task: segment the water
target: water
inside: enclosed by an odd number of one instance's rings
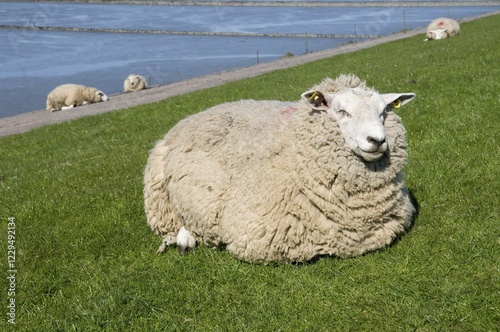
[[[109,95],[121,92],[123,88],[123,81],[129,73],[138,73],[146,77],[152,86],[165,84],[198,76],[275,60],[289,53],[297,55],[326,49],[354,41],[350,39],[324,38],[289,38],[168,35],[102,33],[0,29],[0,98],[1,102],[0,117],[4,117],[45,108],[45,100],[48,93],[59,84],[76,83],[97,87]],[[385,35],[400,31],[425,26],[435,17],[447,16],[459,19],[493,11],[499,7],[394,7],[390,8],[374,7],[340,7],[318,8],[296,7],[241,7],[113,5],[95,4],[8,3],[0,3],[0,24],[110,29],[137,29],[207,32],[314,34],[368,34]]]

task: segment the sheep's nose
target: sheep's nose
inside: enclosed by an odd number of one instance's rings
[[[367,140],[370,144],[377,146],[380,146],[386,142],[386,138],[376,138],[368,135]]]

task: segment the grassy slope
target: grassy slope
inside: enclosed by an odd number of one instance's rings
[[[16,326],[18,331],[116,330],[257,331],[383,330],[424,331],[492,331],[499,327],[499,181],[500,175],[499,148],[500,34],[484,35],[483,31],[499,31],[500,16],[463,24],[461,36],[443,41],[423,43],[420,36],[187,95],[173,98],[157,103],[41,128],[25,134],[0,139],[1,234],[5,234],[8,217],[15,215],[17,260]],[[406,169],[406,182],[418,202],[419,214],[411,231],[392,247],[354,259],[323,258],[312,264],[261,266],[239,262],[224,251],[201,247],[181,258],[173,248],[163,255],[154,254],[160,240],[146,226],[142,200],[142,174],[149,149],[175,123],[187,115],[221,102],[243,98],[297,100],[302,92],[327,75],[332,77],[344,72],[355,73],[383,92],[414,91],[418,98],[399,112],[407,128],[410,147],[410,161]],[[1,329],[6,326],[7,279],[0,278]],[[0,242],[2,250],[1,269],[7,271],[7,235],[1,235]]]

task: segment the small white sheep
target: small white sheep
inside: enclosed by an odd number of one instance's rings
[[[441,17],[434,20],[428,25],[426,37],[423,41],[432,40],[438,40],[453,36],[460,34],[460,27],[458,22],[452,19],[448,18]]]
[[[143,76],[135,74],[131,74],[125,79],[124,84],[124,92],[133,92],[141,90],[148,88],[148,85],[146,80]]]
[[[151,150],[144,176],[145,210],[148,224],[163,240],[159,252],[176,243],[181,253],[194,247],[196,242],[216,246],[224,246],[239,259],[264,263],[272,261],[307,261],[321,255],[352,257],[386,246],[410,227],[414,209],[403,181],[403,167],[407,160],[405,131],[400,118],[392,111],[414,99],[415,93],[379,94],[354,75],[342,75],[335,80],[327,79],[303,95],[301,102],[260,101],[248,100],[222,104],[182,120]]]
[[[64,84],[57,87],[48,94],[46,105],[46,111],[51,112],[69,109],[75,107],[109,100],[108,96],[101,91],[93,87],[88,87],[83,85],[73,84]]]

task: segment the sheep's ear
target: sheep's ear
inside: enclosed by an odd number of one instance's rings
[[[396,93],[389,93],[385,94],[382,94],[387,106],[391,108],[398,108],[406,104],[415,98],[416,94],[414,93],[404,93],[400,94]]]
[[[302,99],[311,107],[316,110],[327,111],[329,110],[329,106],[331,102],[331,97],[328,95],[321,92],[321,91],[312,90],[306,92],[301,95]]]

